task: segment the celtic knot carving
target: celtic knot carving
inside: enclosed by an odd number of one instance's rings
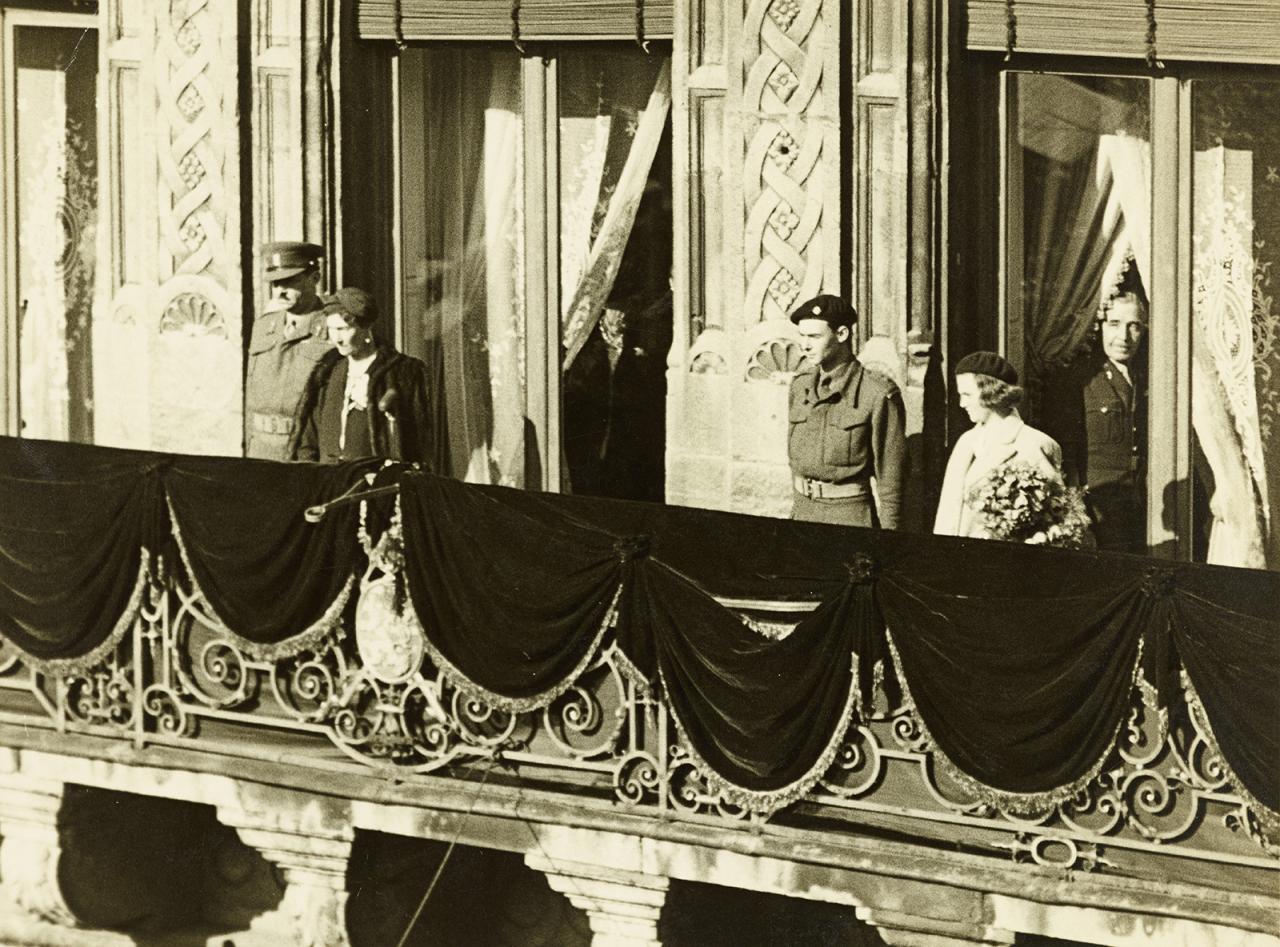
[[[744,107],[756,113],[757,122],[748,125],[747,155],[744,169],[746,214],[747,309],[765,319],[783,317],[800,299],[820,292],[824,274],[821,225],[824,200],[822,162],[826,148],[823,93],[823,0],[752,0],[745,18],[743,44],[747,51],[744,80]]]
[[[167,81],[160,86],[170,91],[161,98],[159,116],[162,131],[159,161],[162,182],[169,195],[168,205],[161,214],[162,234],[175,273],[201,273],[223,257],[223,238],[227,203],[221,171],[225,164],[226,144],[222,123],[223,102],[222,81],[218,74],[220,29],[208,0],[170,0],[168,23],[162,21],[157,51],[160,68]]]

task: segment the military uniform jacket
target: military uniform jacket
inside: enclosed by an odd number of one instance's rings
[[[323,356],[333,348],[326,335],[324,315],[319,311],[305,315],[292,326],[282,310],[259,316],[254,322],[249,348],[245,387],[245,435],[246,457],[282,460],[289,460],[289,443],[294,431],[296,409],[308,379]]]
[[[1142,454],[1145,439],[1141,377],[1135,373],[1133,385],[1109,359],[1101,364],[1084,384],[1082,401],[1085,450],[1083,456],[1082,480],[1093,490],[1105,485],[1116,484],[1137,488],[1143,483]]]
[[[879,518],[883,528],[898,528],[905,463],[905,412],[900,392],[894,381],[861,365],[856,359],[834,373],[830,391],[818,395],[819,370],[815,367],[796,374],[790,386],[788,452],[792,472],[797,476],[830,483],[867,482],[873,475],[876,479]]]

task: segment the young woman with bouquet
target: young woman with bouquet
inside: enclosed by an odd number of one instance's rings
[[[1056,440],[1023,422],[1016,407],[1023,397],[1015,367],[997,353],[981,351],[966,355],[956,366],[956,392],[974,427],[962,434],[956,443],[946,469],[933,532],[940,534],[1073,546],[1083,545],[1089,521],[1080,494],[1064,486],[1061,472],[1062,452]]]

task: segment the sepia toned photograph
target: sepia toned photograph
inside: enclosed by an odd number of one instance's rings
[[[1280,947],[1280,0],[0,0],[0,947]]]

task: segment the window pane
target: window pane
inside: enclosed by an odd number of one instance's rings
[[[443,361],[453,473],[472,481],[521,486],[525,483],[524,247],[523,174],[524,124],[518,53],[509,48],[472,47],[465,49],[408,49],[401,55],[403,259],[405,276],[403,341],[406,351],[430,363]]]
[[[562,336],[565,348],[564,427],[567,489],[587,494],[660,501],[664,498],[665,362],[671,339],[671,225],[668,64],[662,56],[648,56],[631,44],[605,48],[567,47],[559,56],[560,273]]]
[[[1280,568],[1280,532],[1274,525],[1280,502],[1280,302],[1280,121],[1280,82],[1204,81],[1193,84],[1192,306],[1193,548],[1196,559],[1241,566]]]
[[[91,313],[94,283],[94,248],[97,219],[96,115],[97,35],[95,30],[26,26],[14,28],[16,181],[19,412],[22,436],[92,442],[93,395]]]
[[[1027,392],[1024,414],[1063,444],[1065,473],[1070,481],[1086,485],[1100,548],[1139,551],[1145,545],[1146,281],[1150,269],[1151,173],[1148,81],[1128,78],[1014,74],[1009,76],[1008,215],[1008,350],[1018,366]]]

